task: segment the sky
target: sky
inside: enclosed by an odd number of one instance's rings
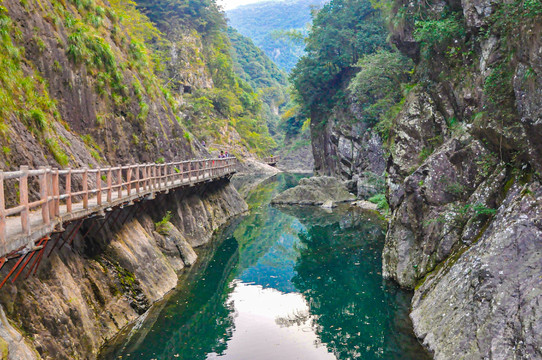
[[[237,7],[241,5],[244,5],[252,3],[260,2],[266,0],[217,0],[218,4],[223,6],[224,10],[229,10]]]

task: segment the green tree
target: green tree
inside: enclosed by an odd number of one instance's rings
[[[413,65],[412,61],[399,53],[379,49],[376,53],[364,56],[356,65],[360,70],[350,83],[348,88],[356,102],[357,102],[362,110],[361,118],[370,125],[374,125],[381,121],[385,121],[394,105],[398,103],[402,97],[402,93],[400,84],[409,80],[409,75]]]
[[[317,12],[313,20],[313,26],[306,40],[306,54],[300,60],[292,72],[291,78],[301,101],[302,109],[306,114],[316,110],[328,110],[344,98],[344,92],[340,90],[340,86],[345,83],[354,72],[353,66],[363,55],[372,53],[381,48],[387,48],[386,41],[386,33],[379,11],[372,8],[370,2],[366,0],[333,0]]]

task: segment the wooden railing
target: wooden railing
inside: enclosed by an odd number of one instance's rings
[[[93,169],[86,168],[74,169],[60,169],[45,167],[33,170],[26,166],[21,166],[19,171],[6,172],[0,171],[0,253],[5,254],[11,248],[9,244],[14,238],[29,237],[36,228],[46,228],[59,223],[58,217],[74,219],[73,213],[78,212],[80,218],[100,209],[139,197],[181,186],[224,176],[235,171],[236,158],[218,158],[155,164],[141,164]],[[7,209],[4,187],[9,180],[11,185],[18,184],[18,204]],[[29,184],[36,184],[36,178],[39,189],[29,189]],[[30,194],[39,194],[39,198],[29,201]],[[78,189],[74,191],[74,179],[79,183]]]

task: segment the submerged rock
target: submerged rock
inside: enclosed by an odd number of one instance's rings
[[[343,202],[347,202],[355,200],[355,196],[349,192],[344,184],[339,180],[333,177],[323,176],[319,177],[305,178],[300,180],[298,186],[291,188],[276,196],[271,202],[273,204],[289,204],[312,205],[321,205],[330,202],[334,203]]]

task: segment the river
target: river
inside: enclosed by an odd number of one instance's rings
[[[126,330],[102,352],[100,359],[185,360],[214,359],[234,360],[345,359],[412,359],[421,360],[429,358],[414,337],[408,313],[411,295],[381,277],[381,255],[385,234],[382,222],[375,216],[344,206],[335,209],[331,212],[315,207],[288,207],[274,208],[268,204],[272,196],[297,183],[301,175],[280,174],[263,183],[250,193],[247,199],[250,209],[249,214],[237,220],[221,231],[209,245],[198,250],[199,260],[194,266],[181,274],[178,288],[157,304],[133,327]]]

